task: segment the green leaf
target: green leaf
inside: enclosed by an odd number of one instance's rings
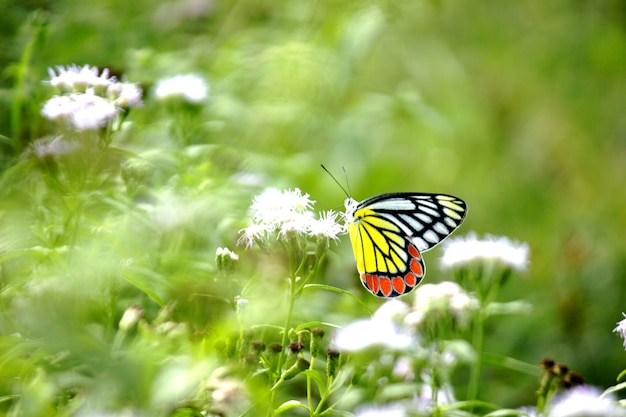
[[[278,407],[274,410],[274,414],[279,414],[283,412],[293,408],[300,407],[304,408],[308,410],[308,407],[302,403],[298,401],[294,400],[290,400],[285,402]]]
[[[494,354],[488,353],[483,352],[481,356],[484,363],[492,366],[496,366],[502,368],[516,371],[520,373],[529,375],[533,376],[537,376],[540,374],[541,368],[537,365],[530,364],[513,358]]]
[[[325,392],[326,390],[326,385],[323,378],[321,376],[317,371],[309,369],[309,370],[304,371],[301,373],[311,378],[316,384],[317,385],[320,392]]]
[[[122,276],[127,282],[136,287],[155,301],[161,307],[165,305],[164,301],[161,298],[154,290],[150,282],[144,278],[148,277],[153,279],[151,280],[164,281],[164,279],[161,275],[147,269],[138,267],[134,267],[131,269],[126,269],[122,274]]]
[[[305,329],[315,327],[326,326],[336,328],[337,328],[341,327],[332,323],[317,321],[312,321],[310,322],[304,323],[297,326],[294,330],[298,332]]]
[[[626,382],[624,382],[610,387],[605,390],[602,395],[602,397],[604,397],[610,394],[621,390],[625,388],[626,388]]]

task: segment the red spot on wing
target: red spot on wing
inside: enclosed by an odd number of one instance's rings
[[[397,276],[392,278],[393,288],[396,293],[400,294],[404,294],[406,291],[406,287],[404,279],[401,277]]]
[[[407,293],[413,290],[421,281],[424,276],[425,270],[423,260],[419,251],[409,240],[406,249],[411,257],[408,264],[408,271],[403,275],[396,275],[369,273],[360,273],[361,282],[367,290],[376,296],[385,298],[396,297]]]
[[[410,262],[410,271],[414,273],[416,277],[421,278],[424,276],[424,272],[423,263],[422,261],[415,258],[412,258]]]
[[[409,287],[414,287],[419,281],[413,273],[410,272],[405,275],[404,280],[405,284]]]
[[[408,246],[407,250],[410,255],[414,258],[419,259],[421,259],[421,255],[418,249],[411,243],[409,243]]]

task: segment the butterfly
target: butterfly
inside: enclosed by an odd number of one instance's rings
[[[421,254],[437,245],[458,228],[465,218],[467,211],[466,202],[456,197],[443,194],[411,193],[390,193],[373,196],[359,203],[350,197],[345,200],[346,213],[345,218],[361,282],[369,292],[376,296],[387,298],[400,296],[409,292],[417,286],[425,275],[425,265]]]

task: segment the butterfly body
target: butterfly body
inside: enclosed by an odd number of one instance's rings
[[[380,297],[395,297],[408,293],[420,283],[425,273],[425,266],[421,253],[434,247],[455,230],[464,220],[467,210],[465,202],[459,198],[443,194],[411,193],[390,193],[375,196],[359,202],[349,198],[345,200],[346,212],[346,221],[360,278],[365,288],[373,294]]]

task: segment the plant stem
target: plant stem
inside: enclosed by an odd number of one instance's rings
[[[476,322],[474,323],[472,339],[472,345],[476,354],[476,358],[471,369],[470,380],[468,385],[467,398],[468,401],[472,401],[476,400],[478,393],[482,367],[482,352],[484,340],[484,316],[482,308],[477,315]]]
[[[289,281],[288,304],[284,325],[282,341],[281,343],[282,349],[279,356],[277,371],[281,374],[276,378],[274,379],[271,391],[269,408],[268,413],[270,417],[274,415],[275,400],[278,386],[279,386],[278,382],[282,380],[283,367],[286,359],[286,353],[288,337],[293,310],[296,298],[296,278],[295,274],[291,274]]]

